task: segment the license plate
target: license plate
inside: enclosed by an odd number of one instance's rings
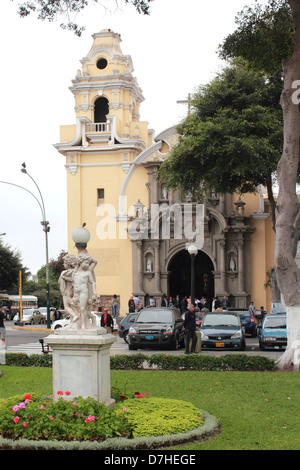
[[[154,339],[154,336],[150,335],[148,335],[144,337],[146,338],[144,339],[150,340]]]
[[[223,342],[217,342],[216,345],[216,347],[224,347],[225,345],[225,343]]]

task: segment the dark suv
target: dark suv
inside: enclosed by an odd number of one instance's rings
[[[178,349],[184,345],[184,334],[182,330],[183,320],[175,307],[149,307],[140,311],[138,317],[130,328],[128,336],[130,350],[141,348],[162,347],[166,347],[174,349]]]

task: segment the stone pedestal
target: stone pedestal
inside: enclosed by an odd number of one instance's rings
[[[58,391],[64,391],[64,398],[72,400],[77,396],[87,397],[91,397],[108,406],[113,405],[114,401],[110,395],[110,347],[116,341],[116,337],[111,334],[107,334],[105,328],[98,328],[82,330],[75,330],[62,328],[45,338],[45,342],[50,346],[53,352],[53,386],[54,400],[59,399]],[[66,390],[72,393],[68,396],[65,395]]]

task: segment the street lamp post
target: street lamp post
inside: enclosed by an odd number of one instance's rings
[[[46,261],[46,288],[47,310],[47,328],[50,329],[50,302],[49,275],[49,271],[48,248],[48,233],[50,230],[49,221],[47,221],[46,216],[45,208],[43,198],[39,187],[36,182],[27,171],[25,162],[24,164],[23,162],[21,172],[27,174],[34,183],[38,190],[40,196],[41,202],[42,219],[41,224],[43,226],[43,230],[45,234]]]
[[[191,302],[194,306],[195,300],[195,258],[198,252],[198,251],[195,245],[191,245],[188,247],[188,251],[191,256]]]

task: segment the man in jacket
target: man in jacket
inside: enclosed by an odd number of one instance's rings
[[[187,311],[185,313],[185,317],[183,325],[183,329],[185,332],[185,354],[195,353],[196,346],[197,340],[196,330],[195,313],[195,308],[193,304],[190,304]],[[191,351],[190,348],[190,341],[191,343]]]
[[[108,334],[113,332],[113,320],[112,316],[108,313],[108,309],[104,309],[102,314],[100,324],[101,322],[101,326],[106,328]]]

